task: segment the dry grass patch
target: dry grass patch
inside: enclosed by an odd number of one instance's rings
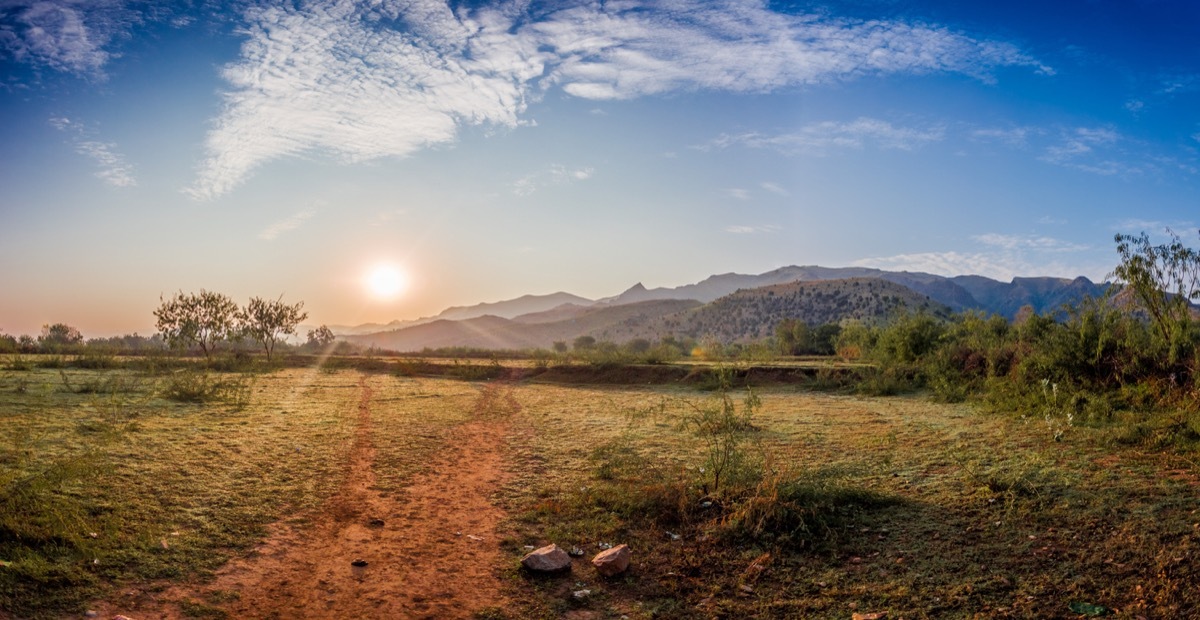
[[[1105,430],[1077,427],[1058,440],[1044,422],[983,415],[969,406],[934,404],[912,397],[869,398],[810,393],[784,387],[758,391],[763,405],[754,413],[755,441],[746,448],[762,456],[767,487],[741,506],[761,516],[786,503],[804,522],[778,520],[753,536],[724,528],[740,513],[727,510],[708,520],[692,503],[703,497],[694,474],[705,453],[673,418],[687,411],[678,407],[632,424],[629,415],[678,398],[702,402],[712,393],[663,387],[585,388],[532,385],[521,388],[523,434],[515,447],[523,457],[507,501],[516,514],[509,549],[515,558],[528,545],[580,546],[591,556],[602,542],[628,542],[635,550],[635,570],[619,580],[602,581],[584,564],[562,580],[530,582],[538,593],[524,612],[549,618],[582,607],[597,613],[647,617],[847,617],[853,611],[887,611],[890,617],[1078,617],[1080,610],[1103,610],[1118,617],[1183,617],[1200,613],[1200,597],[1189,584],[1199,582],[1197,548],[1200,504],[1196,468],[1181,457],[1137,452],[1111,443]],[[570,595],[581,583],[599,594],[582,603]]]

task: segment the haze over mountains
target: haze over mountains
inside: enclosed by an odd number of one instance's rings
[[[1026,304],[1041,313],[1105,292],[1107,286],[1081,277],[1073,279],[1041,277],[1021,278],[1005,283],[979,276],[947,277],[924,273],[896,272],[857,267],[788,266],[757,275],[726,273],[678,287],[646,289],[640,282],[617,296],[593,300],[562,292],[545,295],[527,295],[511,300],[447,309],[437,316],[410,321],[394,321],[386,325],[330,326],[338,335],[361,345],[401,351],[455,346],[492,349],[515,349],[552,346],[555,341],[569,342],[581,335],[620,343],[641,337],[654,342],[667,336],[737,342],[751,341],[771,335],[776,324],[786,318],[799,319],[814,325],[852,319],[867,321],[881,320],[903,310],[921,310],[943,315],[970,309],[1012,318]]]

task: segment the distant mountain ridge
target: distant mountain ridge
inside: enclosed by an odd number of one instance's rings
[[[592,300],[562,292],[446,309],[435,317],[386,324],[333,328],[336,333],[361,344],[399,350],[461,346],[493,349],[545,347],[583,335],[620,342],[635,338],[656,339],[669,334],[736,342],[769,336],[780,319],[795,317],[815,325],[844,319],[879,320],[900,308],[921,309],[939,314],[972,310],[1012,318],[1024,305],[1041,314],[1106,292],[1108,283],[1094,283],[1083,277],[1072,279],[1044,277],[1015,278],[1008,284],[981,276],[942,276],[918,272],[893,272],[863,267],[788,266],[757,275],[729,273],[711,276],[695,284],[648,289],[640,282],[616,296]]]

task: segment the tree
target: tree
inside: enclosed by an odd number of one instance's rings
[[[1168,230],[1171,242],[1159,245],[1152,245],[1147,234],[1133,235],[1117,234],[1114,238],[1121,261],[1112,274],[1118,281],[1127,285],[1148,314],[1159,335],[1168,344],[1174,343],[1187,331],[1192,318],[1190,301],[1200,299],[1200,251],[1185,246],[1176,234]]]
[[[333,332],[324,324],[314,330],[307,331],[307,345],[312,348],[322,350],[334,342],[336,337]]]
[[[573,350],[578,351],[588,350],[595,347],[597,342],[593,336],[583,335],[575,338],[573,342]]]
[[[170,300],[163,300],[160,295],[161,306],[153,312],[157,320],[156,328],[172,348],[198,345],[207,359],[219,342],[238,336],[238,321],[239,307],[230,298],[222,294],[201,289],[199,294],[178,292]]]
[[[55,350],[67,346],[77,345],[82,342],[83,338],[78,329],[63,323],[57,323],[52,325],[43,325],[41,334],[38,338],[39,344],[46,349]]]
[[[266,351],[268,360],[271,359],[275,346],[284,337],[295,333],[296,327],[307,318],[307,313],[302,311],[303,301],[291,305],[285,304],[280,300],[264,300],[253,296],[245,309],[238,313],[238,317],[243,334],[252,338],[260,343]]]

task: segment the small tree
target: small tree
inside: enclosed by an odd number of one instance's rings
[[[307,331],[307,345],[311,348],[322,350],[334,342],[335,336],[331,330],[326,325],[322,325],[314,330]]]
[[[200,347],[206,358],[210,357],[218,343],[237,336],[239,310],[237,304],[224,294],[202,290],[197,294],[178,292],[170,300],[163,300],[160,295],[161,306],[153,312],[157,320],[156,328],[172,348],[196,345]]]
[[[1148,314],[1159,336],[1168,344],[1174,344],[1187,331],[1192,319],[1190,301],[1200,299],[1200,251],[1185,246],[1176,234],[1169,230],[1171,242],[1153,246],[1145,232],[1135,235],[1116,234],[1115,240],[1121,261],[1112,274],[1118,281],[1130,287],[1137,299]]]
[[[277,344],[286,335],[294,334],[298,324],[307,318],[307,313],[302,311],[303,301],[292,305],[285,304],[280,300],[265,300],[252,296],[248,305],[238,315],[242,333],[259,342],[264,347],[269,361]]]
[[[57,350],[62,348],[79,344],[83,341],[83,337],[78,329],[63,323],[58,323],[51,325],[43,325],[41,334],[37,339],[42,348],[48,350]]]

